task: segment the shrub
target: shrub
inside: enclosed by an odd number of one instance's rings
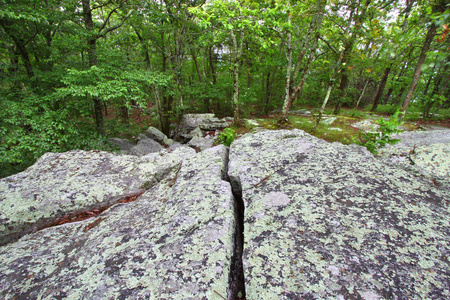
[[[376,154],[378,149],[383,148],[387,143],[392,145],[400,141],[397,139],[393,139],[390,137],[394,134],[401,132],[397,127],[404,122],[400,122],[399,119],[400,110],[398,109],[388,121],[386,121],[381,118],[377,121],[380,125],[379,131],[375,132],[367,132],[363,134],[360,144],[367,148],[371,153]]]
[[[225,128],[223,132],[221,132],[218,138],[219,141],[226,146],[230,146],[233,141],[234,141],[236,134],[235,130],[234,130],[231,128]]]

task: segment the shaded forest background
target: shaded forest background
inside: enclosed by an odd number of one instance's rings
[[[389,105],[393,112],[398,108],[404,112],[413,107],[421,112],[424,118],[430,118],[439,111],[450,110],[449,71],[450,48],[449,31],[450,7],[445,0],[428,1],[418,0],[311,0],[301,1],[213,0],[209,1],[139,0],[0,0],[0,167],[2,177],[24,169],[45,152],[57,152],[75,149],[103,149],[107,146],[106,138],[135,129],[129,117],[132,110],[139,116],[151,116],[149,123],[157,125],[164,133],[169,134],[171,124],[178,121],[183,113],[213,112],[219,116],[233,116],[237,125],[245,117],[267,115],[270,111],[279,110],[279,123],[289,122],[289,110],[293,107],[317,108],[320,115],[328,105],[337,114],[342,107],[360,108],[375,111],[379,105]]]

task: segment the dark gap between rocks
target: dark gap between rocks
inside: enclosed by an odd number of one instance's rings
[[[228,172],[229,152],[225,161],[226,165],[226,169],[223,179],[229,182],[231,186],[234,199],[235,230],[234,239],[234,252],[231,259],[231,264],[229,278],[229,283],[228,300],[245,300],[245,285],[242,259],[244,239],[244,212],[245,208],[242,196],[242,187],[239,178],[229,178]]]
[[[76,222],[88,219],[100,215],[104,211],[111,207],[113,205],[120,203],[127,203],[135,201],[139,197],[145,192],[141,192],[139,193],[126,196],[115,202],[106,206],[95,209],[69,214],[59,218],[49,225],[42,229],[68,223]]]
[[[83,211],[76,211],[70,214],[65,215],[61,217],[55,218],[40,219],[29,227],[19,232],[14,233],[6,236],[4,240],[0,242],[0,246],[2,246],[16,241],[26,235],[32,233],[48,228],[68,223],[76,222],[88,219],[100,215],[104,211],[109,208],[113,205],[120,203],[126,203],[134,201],[140,197],[145,191],[141,191],[141,192],[125,196],[111,203],[104,203],[104,206],[98,205],[93,206],[85,208]],[[92,228],[92,223],[86,226],[85,231],[86,231]]]

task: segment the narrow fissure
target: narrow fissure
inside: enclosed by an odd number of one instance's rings
[[[234,200],[235,232],[233,237],[234,241],[234,252],[231,259],[231,264],[229,278],[229,283],[228,300],[245,300],[245,285],[242,259],[244,239],[244,212],[245,208],[242,196],[242,187],[239,178],[230,177],[228,174],[228,167],[229,157],[227,154],[226,167],[224,179],[230,183]]]
[[[119,203],[125,203],[132,202],[138,199],[144,192],[140,190],[140,192],[127,195],[113,201],[98,204],[86,207],[82,209],[74,211],[65,215],[58,217],[45,218],[39,219],[33,224],[26,228],[24,228],[20,231],[14,232],[8,235],[4,236],[2,241],[0,241],[0,246],[2,246],[14,242],[26,235],[32,233],[51,227],[62,225],[67,223],[71,223],[86,220],[95,217],[99,216],[102,212],[106,210],[112,206]]]

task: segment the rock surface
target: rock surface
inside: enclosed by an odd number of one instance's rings
[[[327,143],[298,130],[270,132],[266,131],[242,137],[231,145],[229,173],[232,184],[242,186],[242,197],[245,205],[243,262],[247,299],[448,299],[450,295],[450,275],[449,266],[450,244],[449,189],[437,188],[432,182],[421,180],[402,170],[384,164],[378,161],[362,147]]]
[[[111,205],[126,196],[138,194],[158,183],[171,170],[181,164],[182,159],[188,155],[196,152],[188,147],[183,147],[172,152],[168,151],[141,157],[126,155],[116,155],[108,152],[94,151],[72,151],[64,153],[48,153],[44,155],[32,166],[23,172],[0,180],[0,245],[51,224],[57,219],[67,215]]]
[[[125,153],[131,150],[132,147],[136,146],[136,143],[133,142],[127,139],[115,138],[109,138],[108,141],[112,144],[117,146],[120,147],[121,152]]]
[[[227,296],[233,249],[234,218],[233,211],[233,198],[229,183],[223,180],[226,166],[227,150],[223,145],[207,150],[182,161],[181,165],[172,169],[157,186],[150,189],[134,202],[115,205],[96,218],[49,228],[27,236],[0,248],[0,295],[3,299],[222,299]],[[61,174],[63,180],[70,180],[71,173]]]
[[[353,123],[351,126],[355,128],[360,129],[364,131],[371,131],[369,132],[377,131],[380,127],[380,125],[373,122],[372,120],[368,119],[369,120],[364,120],[359,122]]]
[[[160,151],[161,150],[165,148],[162,146],[157,142],[151,139],[146,138],[148,139],[143,139],[138,142],[137,145],[132,148],[129,152],[129,154],[139,156],[143,156],[151,153],[155,153]]]
[[[163,133],[158,129],[154,127],[150,126],[147,130],[145,135],[149,138],[154,140],[165,145],[170,146],[173,144],[173,140],[170,139]]]
[[[404,132],[392,137],[401,141],[394,145],[388,145],[379,151],[378,156],[386,163],[397,166],[414,173],[432,180],[439,185],[443,185],[450,186],[450,130],[434,130],[430,131],[424,131]]]
[[[140,157],[97,152],[74,151],[61,154],[47,154],[25,172],[0,180],[0,198],[7,192],[13,196],[0,199],[1,223],[10,225],[34,213],[56,218],[51,211],[65,214],[76,211],[133,193],[146,191],[133,202],[114,204],[98,216],[83,221],[50,227],[6,242],[0,249],[0,299],[330,299],[450,299],[450,216],[449,211],[450,187],[406,171],[395,164],[374,158],[365,148],[325,142],[298,130],[263,131],[245,135],[231,144],[230,156],[226,147],[219,146],[197,153],[189,147],[172,148]],[[32,224],[25,223],[24,228],[31,228]]]
[[[188,143],[188,145],[194,147],[198,148],[201,151],[212,147],[214,143],[214,140],[211,138],[202,137],[194,136]]]

